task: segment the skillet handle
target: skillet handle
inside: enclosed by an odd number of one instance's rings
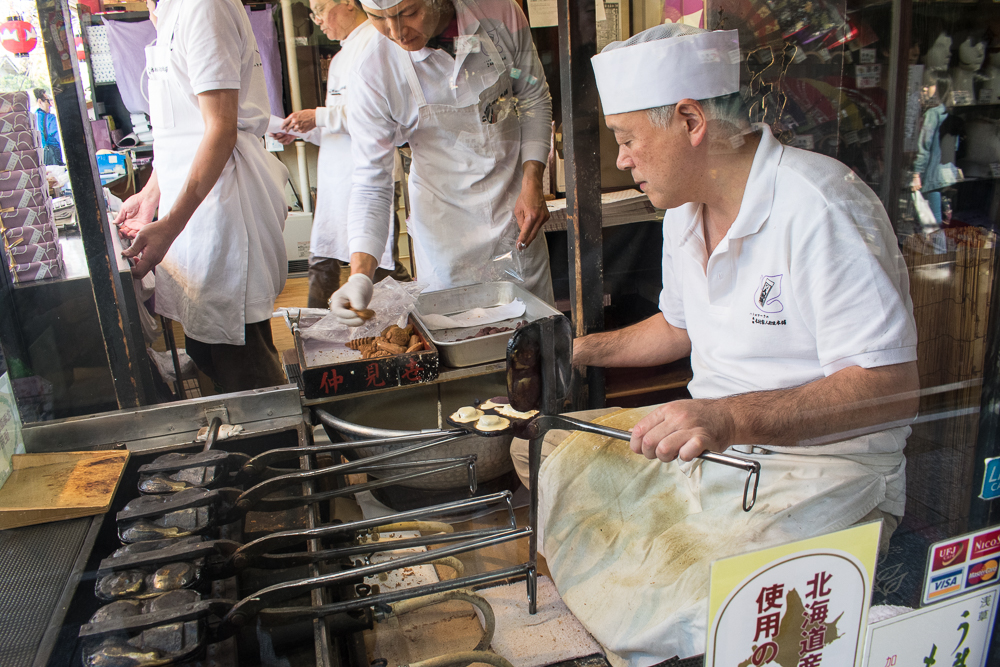
[[[535,433],[547,431],[552,428],[562,428],[592,433],[627,441],[632,440],[630,432],[587,422],[561,415],[539,415],[529,422]],[[749,512],[755,504],[759,482],[760,465],[758,461],[721,453],[707,451],[700,454],[698,458],[715,463],[741,469],[747,471],[747,477],[745,482],[742,507],[745,512]],[[753,485],[751,490],[751,481]]]

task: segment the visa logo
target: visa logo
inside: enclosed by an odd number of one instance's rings
[[[928,597],[932,599],[961,589],[962,581],[962,571],[955,571],[934,577],[930,581],[930,587]]]

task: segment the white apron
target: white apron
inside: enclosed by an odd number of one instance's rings
[[[245,324],[270,319],[275,299],[283,287],[288,270],[282,232],[287,211],[283,189],[288,175],[282,164],[265,150],[256,127],[243,127],[242,118],[235,149],[213,189],[197,209],[156,270],[156,312],[181,323],[186,336],[208,344],[245,344]],[[166,215],[171,209],[188,175],[204,132],[202,117],[182,103],[191,91],[185,91],[171,62],[172,42],[181,11],[176,0],[163,0],[159,3],[157,41],[146,48],[151,123],[154,132],[155,168],[161,192],[159,214]],[[266,104],[266,90],[261,67],[254,67],[253,84],[262,90]]]
[[[481,24],[475,36],[494,66],[496,81],[488,83],[477,104],[464,107],[427,103],[408,52],[396,49],[410,89],[419,109],[418,121],[408,139],[413,155],[409,185],[411,213],[408,225],[412,228],[418,281],[429,283],[428,290],[437,290],[481,282],[495,243],[512,217],[521,182],[520,129],[510,76],[496,47]],[[523,253],[525,268],[525,287],[550,304],[554,301],[545,235],[541,233]],[[454,0],[457,12],[472,11],[462,0]],[[458,76],[465,53],[457,53],[455,72]]]
[[[664,463],[630,452],[628,442],[577,432],[561,443],[542,463],[539,479],[540,543],[551,575],[566,605],[602,645],[616,655],[611,664],[645,667],[677,655],[684,658],[705,652],[710,565],[715,560],[836,531],[854,525],[885,499],[885,475],[857,462],[834,456],[781,454],[741,455],[761,462],[757,501],[750,513],[741,511],[745,471],[703,461]],[[609,414],[593,421],[626,431],[658,405]]]
[[[310,252],[317,257],[333,258],[346,262],[350,262],[349,237],[347,223],[349,197],[351,192],[354,166],[351,150],[351,138],[348,132],[332,132],[320,127],[320,149],[317,168],[317,200],[310,240]],[[345,106],[347,102],[347,74],[353,61],[378,32],[367,20],[342,42],[342,48],[331,61],[329,69],[328,86],[325,104],[328,109]],[[391,230],[386,247],[379,262],[381,268],[391,270],[395,267],[393,257],[394,236]]]

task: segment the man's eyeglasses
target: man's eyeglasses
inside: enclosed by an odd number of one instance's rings
[[[309,16],[310,20],[315,24],[319,25],[323,20],[323,16],[326,12],[328,5],[323,5],[322,8],[317,11],[310,11]]]

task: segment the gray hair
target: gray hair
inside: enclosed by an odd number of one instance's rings
[[[728,139],[733,136],[745,132],[749,125],[749,115],[740,92],[732,94],[698,101],[704,112],[707,120],[717,122],[722,128],[722,139]],[[677,104],[646,109],[646,113],[650,121],[654,126],[665,129],[673,117]]]
[[[737,93],[698,101],[705,113],[707,120],[716,121],[721,131],[717,138],[727,140],[746,131],[749,125],[749,114],[743,101],[741,94]],[[645,30],[623,41],[613,42],[607,45],[602,51],[603,52],[647,42],[709,32],[704,29],[684,24],[674,23],[665,23]],[[676,108],[676,104],[646,109],[650,121],[655,127],[666,128],[672,118]]]

